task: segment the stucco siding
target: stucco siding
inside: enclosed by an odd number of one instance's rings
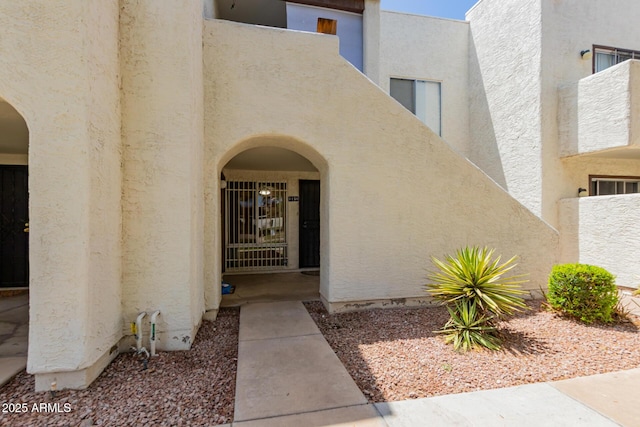
[[[11,59],[0,63],[0,95],[22,114],[29,128],[30,232],[30,317],[28,371],[34,373],[78,371],[97,364],[120,337],[119,295],[120,275],[119,139],[120,131],[118,104],[117,67],[117,41],[114,37],[117,19],[117,1],[103,2],[99,5],[79,1],[27,2],[0,1],[0,56]],[[98,300],[102,305],[96,317],[89,312]]]
[[[322,226],[321,294],[330,302],[422,296],[431,254],[441,256],[467,244],[494,245],[503,255],[521,255],[520,271],[531,273],[530,287],[535,290],[543,283],[557,255],[558,234],[512,198],[483,173],[434,134],[413,115],[379,89],[338,56],[336,39],[319,35],[256,27],[221,21],[207,21],[205,25],[206,144],[207,148],[206,176],[218,176],[216,169],[246,141],[263,135],[278,141],[276,133],[282,136],[280,144],[307,156],[319,168],[323,187]],[[321,156],[327,164],[318,166],[313,156]],[[209,202],[216,200],[215,186],[211,186]],[[214,205],[210,215],[218,210]]]
[[[627,195],[588,197],[565,199],[559,201],[561,242],[561,262],[577,262],[602,266],[616,276],[616,284],[623,286],[636,287],[640,286],[640,266],[638,262],[639,253],[637,243],[640,239],[640,194]]]
[[[640,9],[640,4],[633,0],[593,1],[566,0],[562,1],[542,0],[542,88],[541,96],[543,132],[543,217],[553,224],[558,223],[556,201],[576,195],[572,189],[565,190],[568,177],[559,159],[564,153],[561,140],[564,130],[559,124],[568,112],[559,89],[564,86],[576,84],[592,73],[592,60],[581,59],[580,51],[587,49],[593,50],[593,45],[599,45],[640,50],[640,34],[636,30],[636,17]],[[618,102],[612,102],[610,111],[606,107],[610,101],[602,100],[602,94],[592,93],[581,101],[598,102],[599,117],[584,117],[580,125],[578,146],[593,145],[593,137],[600,132],[592,132],[604,118],[607,122],[606,128],[612,132],[611,136],[601,139],[598,144],[611,144],[625,128],[618,106],[629,98],[628,87],[616,87],[614,73],[605,92]],[[591,82],[601,81],[607,87],[601,76],[595,76]],[[597,84],[591,89],[597,89]]]
[[[468,156],[470,140],[469,126],[468,89],[468,60],[469,26],[467,22],[392,12],[382,11],[380,15],[380,87],[388,93],[390,86],[390,78],[406,78],[441,82],[442,137],[463,155]]]
[[[202,272],[202,159],[200,155],[203,137],[202,92],[202,5],[197,2],[179,3],[144,0],[123,1],[120,18],[121,48],[122,99],[124,151],[123,216],[123,317],[127,323],[135,319],[139,312],[160,310],[158,349],[189,349],[204,310]]]
[[[512,195],[538,216],[542,216],[542,174],[541,107],[540,103],[541,83],[541,0],[483,0],[467,13],[467,18],[470,22],[470,127],[471,141],[470,158]]]
[[[559,91],[559,134],[560,156],[568,156],[617,149],[640,146],[639,118],[640,96],[640,61],[625,62],[583,79],[576,83],[562,87]]]
[[[88,86],[86,92],[88,137],[90,141],[89,164],[91,171],[90,225],[91,229],[88,310],[89,331],[85,339],[88,347],[87,367],[109,352],[110,348],[117,344],[122,335],[121,296],[121,254],[122,223],[121,192],[122,185],[121,166],[121,128],[119,78],[119,35],[119,1],[111,0],[99,2],[83,2],[86,17],[83,21],[85,28],[84,49],[87,59],[87,74]]]
[[[379,85],[381,81],[380,68],[380,50],[381,46],[380,21],[380,7],[379,0],[365,0],[365,9],[363,12],[363,72],[375,83]]]

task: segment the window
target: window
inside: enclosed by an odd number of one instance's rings
[[[590,195],[608,195],[631,194],[640,192],[640,177],[626,177],[604,176],[590,176],[591,188]]]
[[[390,87],[390,95],[415,115],[438,135],[442,136],[441,127],[441,83],[433,81],[415,80],[407,79],[391,78]]]
[[[640,51],[637,51],[599,46],[594,46],[594,53],[593,72],[595,73],[606,69],[612,66],[630,59],[640,59]]]
[[[337,21],[332,19],[318,18],[317,25],[317,32],[325,34],[336,35],[337,33]]]

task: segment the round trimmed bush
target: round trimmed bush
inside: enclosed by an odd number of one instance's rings
[[[612,316],[618,303],[618,293],[613,275],[603,268],[585,264],[564,264],[554,266],[551,272],[549,280],[549,291],[547,295],[547,301],[552,307],[579,319],[587,324],[596,321],[609,322],[613,320]]]

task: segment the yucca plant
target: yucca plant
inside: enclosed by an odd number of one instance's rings
[[[498,350],[501,345],[501,341],[496,335],[496,329],[491,323],[491,318],[477,310],[476,300],[466,301],[456,301],[454,308],[447,306],[450,315],[450,319],[441,330],[435,332],[445,334],[445,343],[453,343],[455,351],[467,351],[477,346],[484,347],[493,350]]]
[[[455,257],[447,256],[444,261],[432,257],[433,262],[440,271],[429,276],[432,283],[427,284],[427,291],[436,299],[446,304],[451,304],[460,301],[475,301],[482,314],[490,313],[496,316],[510,315],[527,308],[522,297],[526,292],[521,289],[519,285],[527,280],[521,280],[522,275],[502,277],[515,267],[515,256],[501,264],[501,257],[492,260],[494,250],[485,247],[481,249],[477,247],[458,249]]]

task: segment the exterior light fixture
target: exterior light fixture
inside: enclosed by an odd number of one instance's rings
[[[590,49],[585,49],[587,50],[582,50],[580,53],[582,59],[586,60],[590,60],[592,57],[592,53]]]
[[[587,191],[587,189],[580,187],[578,190],[578,196],[580,197],[584,196],[583,195],[582,193],[586,193]],[[587,194],[584,194],[585,195]]]

